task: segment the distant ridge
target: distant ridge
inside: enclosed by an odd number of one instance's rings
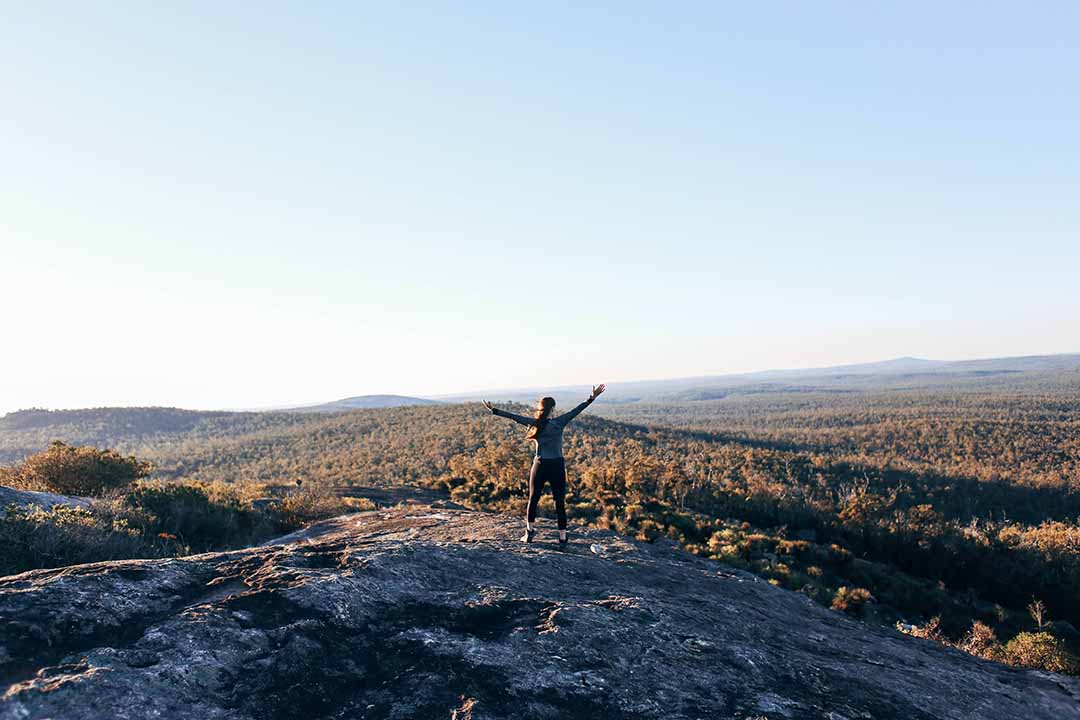
[[[980,383],[997,376],[1018,378],[1055,373],[1080,371],[1080,353],[1072,353],[951,361],[934,360],[908,356],[875,362],[812,368],[777,369],[720,375],[708,375],[656,380],[609,382],[610,390],[600,399],[599,403],[616,403],[661,401],[714,400],[734,394],[773,392],[832,392],[856,390],[909,388]],[[532,402],[539,394],[551,394],[562,406],[588,394],[588,385],[489,390],[436,396],[447,403],[480,400]]]
[[[864,374],[888,374],[932,371],[945,369],[952,364],[948,361],[940,361],[906,356],[888,360],[866,363],[811,368],[772,370],[753,372],[742,376],[747,377],[812,376],[825,375]],[[719,378],[732,376],[715,376]]]
[[[884,361],[814,368],[766,370],[734,375],[706,376],[700,379],[729,379],[742,378],[831,376],[850,374],[881,375],[903,374],[915,372],[961,373],[973,371],[1010,371],[1019,372],[1072,369],[1080,367],[1080,353],[1064,354],[1021,356],[952,361],[931,360],[907,356]]]
[[[954,388],[1001,387],[1002,382],[1038,383],[1044,380],[1080,384],[1080,352],[952,361],[936,360],[907,356],[882,361],[815,368],[776,369],[730,374],[616,382],[604,377],[595,380],[608,382],[609,390],[597,401],[602,405],[642,402],[677,402],[719,400],[736,395],[779,393],[821,393]],[[560,409],[571,407],[587,397],[589,385],[554,385],[519,388],[491,389],[441,395],[428,398],[390,394],[361,395],[302,406],[274,406],[236,410],[197,411],[162,407],[107,407],[55,410],[31,408],[0,415],[0,432],[70,423],[106,423],[103,418],[114,416],[148,432],[183,431],[208,418],[221,418],[257,413],[330,413],[357,410],[474,402],[485,399],[495,402],[531,402],[541,395],[555,396]]]
[[[368,395],[356,396],[320,404],[308,406],[281,408],[286,411],[315,413],[326,412],[337,412],[358,409],[367,409],[442,404],[438,401],[416,397],[386,394]]]

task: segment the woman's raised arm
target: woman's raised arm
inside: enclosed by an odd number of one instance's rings
[[[490,402],[485,400],[483,403],[486,408],[494,415],[510,419],[519,424],[526,425],[532,425],[534,422],[532,418],[528,418],[520,415],[515,414],[495,408]]]
[[[604,384],[593,387],[592,393],[587,400],[581,403],[566,413],[558,417],[557,420],[564,425],[568,423],[584,410],[588,405],[592,403],[599,394],[603,393],[606,388]]]

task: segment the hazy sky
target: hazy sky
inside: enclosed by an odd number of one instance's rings
[[[250,407],[385,392],[415,394],[681,376],[866,361],[906,355],[946,359],[1080,351],[1080,4],[1072,2],[617,3],[489,3],[6,3],[0,9],[0,300],[4,309],[0,364],[0,413],[21,407],[162,404],[192,407]]]

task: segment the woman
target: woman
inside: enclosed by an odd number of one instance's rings
[[[595,385],[589,398],[568,412],[556,417],[550,417],[556,401],[550,397],[543,397],[538,402],[532,419],[494,408],[490,402],[483,401],[484,406],[493,414],[530,427],[525,437],[535,443],[535,455],[530,474],[526,532],[521,539],[528,544],[534,537],[536,514],[540,496],[545,482],[550,482],[557,513],[560,547],[567,544],[567,524],[565,508],[566,483],[565,464],[562,454],[562,439],[564,427],[589,405],[605,390],[605,384]]]

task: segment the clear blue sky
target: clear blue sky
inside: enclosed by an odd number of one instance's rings
[[[532,9],[505,3],[64,3],[34,2],[0,8],[0,248],[0,300],[5,308],[0,359],[0,412],[33,405],[167,404],[194,407],[260,406],[370,393],[436,394],[490,388],[642,379],[865,361],[907,355],[944,359],[1080,351],[1080,6],[1076,3],[680,3],[538,4]]]

